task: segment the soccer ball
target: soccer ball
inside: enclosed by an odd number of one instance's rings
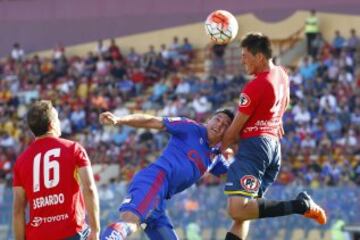
[[[217,44],[226,44],[232,41],[236,36],[238,32],[238,24],[236,19],[230,12],[223,10],[217,10],[213,12],[212,12],[207,18],[205,22],[205,30],[208,35],[209,35],[211,40]]]

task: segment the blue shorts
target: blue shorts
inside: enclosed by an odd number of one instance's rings
[[[248,138],[240,141],[238,151],[235,156],[235,161],[230,166],[227,175],[227,181],[225,185],[225,194],[230,196],[235,195],[252,198],[262,197],[269,185],[271,185],[275,180],[280,169],[281,159],[281,149],[280,142],[276,139],[269,137],[261,137]]]
[[[129,186],[127,196],[123,201],[119,209],[120,212],[130,211],[131,212],[138,216],[141,222],[146,224],[145,232],[150,239],[157,239],[161,240],[160,235],[165,239],[177,239],[171,223],[165,212],[165,201],[168,185],[166,173],[163,169],[155,165],[151,164],[146,168],[138,172],[134,177]]]

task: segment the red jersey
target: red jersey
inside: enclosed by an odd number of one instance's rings
[[[35,239],[39,240],[44,239],[61,239],[72,236],[83,230],[85,226],[85,208],[83,196],[78,183],[77,168],[90,165],[90,161],[84,148],[79,144],[75,142],[59,138],[51,137],[46,137],[35,140],[17,159],[14,168],[14,179],[13,186],[21,186],[25,191],[30,213],[29,221],[26,225],[26,239],[29,240]]]
[[[289,84],[288,75],[282,67],[274,66],[268,71],[256,74],[255,78],[246,84],[241,92],[238,110],[240,112],[250,116],[248,120],[245,124],[240,133],[240,138],[245,138],[266,135],[278,138],[279,137],[279,129],[282,123],[282,118],[289,101]]]

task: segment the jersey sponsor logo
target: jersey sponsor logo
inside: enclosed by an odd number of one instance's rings
[[[260,120],[256,121],[254,125],[256,126],[263,127],[276,127],[281,123],[281,119],[279,118],[274,118],[270,120]]]
[[[252,175],[245,175],[240,179],[240,183],[243,188],[248,192],[255,193],[258,191],[260,184],[258,179]]]
[[[251,101],[248,95],[244,93],[242,93],[240,94],[239,105],[241,107],[246,107],[250,105]]]
[[[256,126],[251,126],[253,127],[250,126],[248,127],[247,127],[242,131],[245,133],[250,132],[254,132],[259,131],[259,128]]]
[[[46,223],[58,222],[63,221],[69,218],[68,214],[59,214],[59,215],[44,217],[34,217],[30,224],[31,226],[35,227],[39,227],[41,224]]]
[[[63,193],[59,193],[61,194],[55,194],[37,198],[33,199],[33,209],[38,209],[43,207],[56,205],[63,204],[65,200],[65,198]]]

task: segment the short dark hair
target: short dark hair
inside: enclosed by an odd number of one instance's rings
[[[43,135],[47,133],[49,129],[49,124],[54,120],[54,116],[52,111],[53,107],[51,101],[43,100],[39,101],[37,101],[31,105],[30,109],[28,110],[27,117],[27,122],[29,127],[33,133],[36,137],[39,136]]]
[[[241,43],[241,47],[246,49],[250,51],[254,56],[258,53],[262,53],[267,59],[270,59],[272,55],[271,43],[269,38],[261,33],[249,33],[242,39]]]
[[[231,120],[232,122],[234,118],[234,114],[230,109],[222,108],[224,109],[219,109],[215,112],[214,116],[215,115],[222,113],[228,116]]]

